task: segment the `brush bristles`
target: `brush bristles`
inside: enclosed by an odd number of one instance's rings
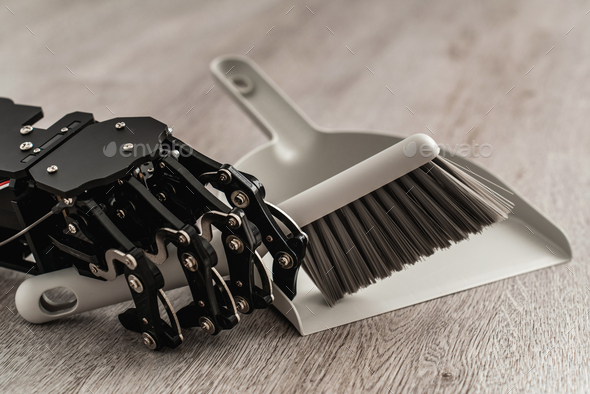
[[[467,238],[470,234],[479,233],[487,226],[506,219],[512,207],[512,203],[447,160],[437,157],[432,161],[384,186],[304,227],[304,231],[308,234],[310,247],[302,265],[331,306],[347,294],[351,294],[416,262],[440,249],[446,248]]]

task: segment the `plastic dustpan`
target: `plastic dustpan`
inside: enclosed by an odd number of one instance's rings
[[[398,273],[338,302],[336,306],[330,308],[307,274],[302,269],[299,273],[296,295],[292,301],[275,285],[275,305],[294,325],[303,336],[499,280],[568,261],[572,256],[570,244],[564,232],[503,181],[483,168],[460,157],[450,157],[447,153],[445,157],[489,181],[488,186],[511,200],[516,205],[509,219],[487,229],[482,233],[433,255]],[[365,171],[368,182],[390,168],[382,168],[384,163],[374,159],[383,151],[400,142],[402,138],[373,132],[337,131],[320,128],[307,118],[283,92],[250,59],[240,56],[224,56],[213,61],[211,67],[212,73],[224,89],[271,139],[268,143],[247,154],[235,164],[236,168],[255,175],[265,186],[268,201],[278,206],[303,226],[312,213],[322,209],[313,196],[339,195],[324,187],[328,184],[334,185],[338,174],[356,165]],[[345,187],[340,183],[339,193],[353,193],[358,186],[351,182]],[[272,259],[265,258],[265,264],[272,270]],[[413,152],[399,152],[410,156],[416,153],[415,146]]]

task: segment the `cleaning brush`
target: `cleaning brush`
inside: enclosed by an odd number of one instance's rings
[[[437,155],[433,160],[303,227],[309,238],[309,249],[302,266],[323,294],[328,304],[332,306],[347,294],[352,294],[436,252],[468,238],[470,234],[480,233],[484,228],[507,218],[512,206],[511,202],[469,174],[457,165]]]

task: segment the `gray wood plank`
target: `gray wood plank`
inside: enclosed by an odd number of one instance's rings
[[[590,29],[587,2],[510,1],[482,2],[325,1],[321,2],[236,1],[148,3],[128,0],[109,3],[7,1],[0,11],[0,94],[18,102],[43,106],[47,118],[40,123],[45,127],[69,111],[89,111],[101,120],[118,115],[150,115],[174,127],[175,133],[198,149],[222,162],[232,162],[266,140],[221,91],[208,75],[208,64],[216,55],[247,52],[319,125],[348,129],[379,129],[402,135],[432,131],[439,144],[488,143],[494,148],[492,157],[475,159],[501,176],[569,232],[576,257],[571,263],[513,278],[302,338],[276,310],[265,310],[246,317],[236,329],[211,339],[197,330],[185,332],[185,344],[175,351],[150,352],[140,346],[138,336],[123,329],[116,318],[128,305],[117,305],[44,325],[30,325],[18,316],[14,306],[14,292],[26,276],[0,269],[1,342],[0,361],[0,392],[27,392],[249,392],[588,392],[588,352],[590,280],[588,230],[590,186],[587,121],[590,91],[588,66]],[[184,289],[171,293],[173,305],[182,305],[190,299]]]

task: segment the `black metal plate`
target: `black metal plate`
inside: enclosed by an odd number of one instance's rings
[[[2,142],[0,145],[0,178],[12,178],[25,175],[25,170],[30,164],[21,163],[21,160],[26,156],[19,148],[20,144],[26,141],[31,141],[27,137],[32,138],[34,132],[24,136],[20,134],[20,128],[24,125],[32,125],[44,116],[41,107],[18,105],[8,98],[0,98],[0,135]]]
[[[167,126],[151,117],[136,117],[134,118],[117,118],[91,125],[81,130],[49,155],[40,160],[30,169],[30,173],[39,188],[63,197],[74,197],[88,189],[109,184],[125,176],[131,168],[150,160],[159,155],[160,144],[166,136]],[[130,152],[122,152],[122,146],[128,143],[134,144],[134,149]],[[58,170],[54,173],[48,173],[47,168],[53,165],[57,166]],[[119,122],[123,122],[127,125],[120,130],[114,126]]]
[[[19,132],[23,125],[31,125],[43,117],[42,108],[15,104],[10,99],[0,98],[0,135],[3,141],[0,145],[0,178],[19,178],[27,175],[26,170],[35,164],[38,160],[46,155],[83,127],[94,122],[93,114],[79,112],[74,112],[63,117],[48,129],[35,128],[29,134],[23,135]],[[25,142],[31,142],[33,147],[25,152],[20,149],[20,145]],[[70,126],[67,132],[62,133],[60,129]],[[33,152],[37,148],[42,150],[37,153]]]

